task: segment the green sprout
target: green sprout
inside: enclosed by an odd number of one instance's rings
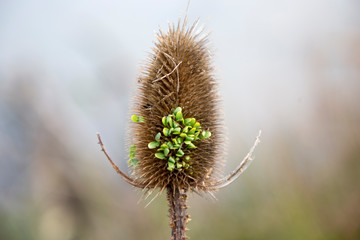
[[[131,118],[132,121],[135,122],[143,122],[141,123],[145,122],[145,120],[143,116],[132,115]]]
[[[128,165],[131,166],[135,167],[138,166],[138,159],[135,158],[136,152],[136,145],[131,145],[129,151],[129,158]],[[133,122],[137,122],[144,123],[145,121],[144,117],[139,115],[140,116],[134,115],[133,116],[132,114],[131,119]],[[156,142],[154,143],[149,143],[148,147],[151,149],[152,148],[156,148],[158,145],[158,143]],[[159,141],[160,136],[157,138]]]
[[[177,107],[173,112],[173,113],[163,117],[161,120],[163,126],[162,133],[158,132],[155,136],[154,141],[148,143],[148,149],[158,149],[154,156],[159,159],[167,161],[167,170],[172,171],[177,168],[179,171],[190,169],[192,164],[190,155],[185,155],[184,149],[193,149],[197,148],[194,142],[211,137],[211,131],[202,130],[201,125],[195,118],[184,118],[181,107]],[[129,152],[129,166],[137,167],[139,161],[135,158],[136,150],[136,145],[131,145]],[[134,122],[138,122],[142,123],[146,121],[143,116],[132,115],[130,119]],[[165,138],[161,141],[162,134]]]
[[[136,145],[132,145],[130,146],[129,155],[129,160],[128,162],[129,166],[133,166],[134,167],[138,166],[138,159],[135,158],[136,152]]]
[[[191,159],[190,155],[185,155],[184,149],[193,149],[197,148],[194,142],[200,139],[211,138],[211,131],[206,131],[201,129],[201,124],[194,118],[186,118],[184,119],[181,107],[177,107],[172,114],[162,117],[161,121],[163,126],[162,132],[157,133],[155,137],[155,141],[148,143],[148,149],[158,149],[154,156],[159,159],[167,161],[167,170],[172,171],[175,169],[182,170],[191,168]],[[160,141],[162,133],[164,137],[163,141]],[[136,115],[133,115],[135,120],[138,120]]]

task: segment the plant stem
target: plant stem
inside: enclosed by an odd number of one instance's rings
[[[186,202],[187,199],[186,190],[173,186],[169,186],[167,189],[167,198],[169,202],[169,214],[171,230],[171,240],[184,240],[189,238],[186,235],[186,225],[189,220],[189,215],[187,215],[186,210],[187,209]]]

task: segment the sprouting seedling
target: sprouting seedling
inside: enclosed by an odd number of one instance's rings
[[[128,165],[131,166],[135,167],[138,166],[138,159],[135,158],[136,152],[136,145],[131,145],[129,151],[129,158]],[[142,123],[145,122],[145,118],[144,120],[143,116],[132,115],[131,118],[132,121],[134,122],[138,122]]]
[[[132,121],[135,122],[141,122],[141,123],[145,122],[145,120],[143,116],[132,115],[131,118]]]
[[[135,158],[136,152],[136,145],[131,145],[129,151],[129,160],[128,162],[129,166],[133,166],[134,167],[138,166],[138,159]]]
[[[119,169],[106,152],[99,134],[97,136],[102,150],[111,164],[127,183],[151,193],[155,190],[160,189],[157,195],[166,190],[169,203],[170,223],[172,240],[187,239],[186,232],[186,225],[189,219],[186,202],[188,192],[194,192],[211,193],[232,183],[244,171],[251,161],[254,150],[259,142],[260,133],[250,151],[233,171],[222,177],[221,167],[224,160],[224,149],[225,137],[221,112],[221,107],[216,82],[213,76],[209,52],[206,46],[207,39],[199,33],[195,33],[196,23],[192,27],[186,28],[186,18],[183,24],[170,25],[168,33],[161,31],[157,34],[158,41],[149,58],[138,83],[139,90],[135,96],[133,109],[138,115],[132,115],[131,119],[134,123],[130,124],[133,145],[129,149],[129,165],[137,168],[130,176]]]
[[[148,149],[157,149],[158,152],[155,153],[155,157],[162,160],[166,160],[168,165],[167,170],[172,171],[177,168],[180,171],[187,171],[191,174],[193,174],[191,156],[184,153],[184,149],[193,149],[197,148],[195,142],[200,139],[205,139],[211,137],[211,132],[209,131],[202,130],[199,122],[197,122],[195,118],[184,118],[183,116],[181,107],[177,107],[173,112],[173,113],[163,117],[161,120],[163,127],[163,131],[162,129],[163,136],[168,138],[168,141],[160,141],[161,136],[161,132],[157,133],[155,137],[155,141],[150,142],[148,145]]]
[[[148,146],[149,149],[153,149],[159,147],[160,145],[160,141],[161,133],[159,133],[161,132],[157,133],[155,137],[155,141],[149,143]]]

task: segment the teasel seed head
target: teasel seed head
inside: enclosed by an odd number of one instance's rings
[[[218,174],[224,160],[224,131],[222,117],[220,109],[221,104],[217,84],[213,75],[213,69],[211,63],[211,57],[207,45],[207,37],[201,32],[195,34],[196,24],[186,29],[186,19],[182,24],[179,20],[178,26],[170,25],[167,34],[162,31],[156,34],[157,39],[153,52],[149,57],[138,80],[138,88],[133,102],[132,113],[146,120],[130,124],[131,144],[136,145],[136,158],[140,160],[134,170],[134,175],[141,183],[149,188],[162,188],[171,185],[190,190],[199,189],[205,184],[213,182]],[[168,156],[164,159],[156,147],[156,142],[163,144],[167,142],[174,143],[173,139],[180,138],[177,133],[167,134],[170,129],[181,130],[191,130],[192,126],[186,129],[185,119],[195,119],[195,123],[201,126],[200,132],[204,137],[207,133],[207,138],[200,139],[187,145],[183,143],[180,149],[183,153],[183,159],[177,159],[175,165],[184,163],[190,166],[186,169],[182,167],[169,169]],[[172,125],[164,126],[164,118],[176,123],[177,129]],[[171,160],[180,155],[175,154],[178,149],[170,149]],[[182,122],[180,118],[176,122],[176,115],[182,115]],[[157,142],[155,137],[160,135]]]

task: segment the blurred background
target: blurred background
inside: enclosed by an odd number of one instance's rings
[[[228,154],[225,172],[232,170],[247,153],[260,129],[263,133],[260,144],[256,150],[254,162],[236,182],[217,193],[217,201],[196,195],[190,195],[190,213],[193,219],[188,226],[191,239],[223,239],[227,240],[252,239],[360,239],[360,2],[356,0],[314,0],[292,1],[278,0],[216,1],[192,0],[188,14],[190,23],[199,18],[201,23],[210,34],[210,49],[213,54],[215,73],[220,85],[228,135]],[[172,2],[161,0],[142,1],[88,0],[71,1],[21,0],[16,1],[0,0],[0,239],[58,240],[87,239],[169,239],[170,233],[167,215],[167,205],[164,194],[145,209],[146,201],[139,201],[142,193],[127,185],[114,171],[101,152],[94,133],[100,132],[110,155],[122,169],[127,170],[127,151],[125,146],[130,113],[128,111],[139,71],[155,41],[154,33],[160,28],[166,29],[168,21],[175,22],[185,14],[187,0]]]

